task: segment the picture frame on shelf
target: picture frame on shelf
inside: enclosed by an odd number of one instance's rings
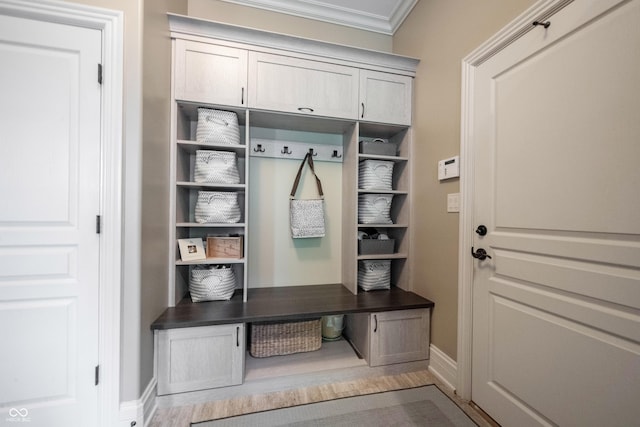
[[[187,239],[178,239],[178,244],[180,252],[181,260],[183,261],[202,260],[206,259],[206,255],[202,238],[189,238]]]

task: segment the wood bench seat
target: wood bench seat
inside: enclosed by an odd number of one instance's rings
[[[193,303],[188,295],[174,307],[169,307],[151,325],[151,330],[160,330],[235,323],[247,323],[265,321],[277,321],[319,317],[325,315],[390,311],[434,307],[434,302],[393,286],[390,290],[380,290],[353,294],[341,284],[330,284],[328,285],[318,285],[248,289],[248,302],[243,302],[241,292],[237,292],[231,300]]]

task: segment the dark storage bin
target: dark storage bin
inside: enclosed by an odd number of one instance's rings
[[[378,239],[363,239],[358,241],[358,253],[361,255],[389,254],[394,254],[395,240],[391,239],[382,240]]]
[[[396,144],[387,140],[377,138],[370,140],[364,140],[360,141],[360,152],[363,154],[381,155],[390,156],[397,156],[397,149]]]

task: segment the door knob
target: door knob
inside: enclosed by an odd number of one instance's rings
[[[482,248],[477,249],[475,252],[473,246],[471,249],[471,253],[473,257],[480,260],[484,260],[488,258],[492,260],[492,257],[486,253],[488,252]]]
[[[484,225],[479,225],[475,231],[475,232],[481,236],[485,236],[487,233],[487,227]]]

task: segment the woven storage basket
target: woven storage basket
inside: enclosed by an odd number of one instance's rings
[[[290,322],[263,322],[251,324],[250,351],[251,356],[256,357],[266,357],[278,355],[284,355],[303,352],[315,351],[320,349],[322,340],[321,325],[321,319],[313,319],[315,320]]]

